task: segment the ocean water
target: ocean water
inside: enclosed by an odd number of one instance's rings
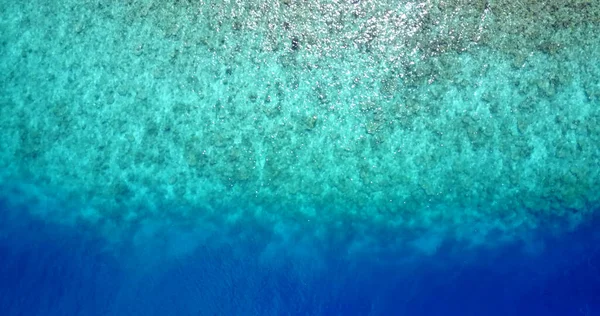
[[[216,0],[114,0],[0,1],[0,315],[600,315],[600,1],[418,0],[266,0],[244,1]]]

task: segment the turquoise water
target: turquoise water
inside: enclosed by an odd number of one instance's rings
[[[373,261],[386,267],[415,266],[442,257],[449,265],[467,260],[477,266],[482,252],[494,257],[509,247],[517,260],[540,262],[555,240],[589,230],[600,204],[600,2],[585,0],[555,2],[527,1],[338,1],[266,0],[250,1],[48,1],[0,1],[0,197],[7,214],[93,239],[127,266],[145,264],[152,270],[166,261],[194,257],[204,249],[231,249],[231,257],[251,249],[252,267],[285,266],[287,261],[310,261],[311,270],[331,270],[331,257],[347,262]]]

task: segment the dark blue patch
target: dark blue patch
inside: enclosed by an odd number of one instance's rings
[[[332,253],[325,261],[324,269],[308,258],[304,262],[283,254],[278,263],[266,264],[259,260],[260,254],[256,245],[201,246],[192,254],[148,267],[131,265],[132,261],[126,251],[118,255],[104,251],[106,245],[81,232],[71,231],[28,218],[16,210],[8,210],[3,206],[0,215],[0,309],[3,315],[462,315],[600,315],[600,264],[599,237],[592,224],[561,238],[547,237],[542,240],[546,245],[544,253],[536,258],[523,255],[521,245],[513,245],[491,251],[472,252],[461,261],[456,258],[456,248],[446,244],[435,256],[424,258],[417,264],[382,264],[380,258],[357,258],[349,262]]]

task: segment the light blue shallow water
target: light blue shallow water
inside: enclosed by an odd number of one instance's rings
[[[600,3],[593,1],[540,2],[488,1],[339,1],[261,0],[252,2],[208,1],[0,1],[0,307],[7,315],[363,315],[596,315],[600,309],[600,286],[597,220],[600,201]]]

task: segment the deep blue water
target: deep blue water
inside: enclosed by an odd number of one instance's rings
[[[0,309],[2,315],[600,315],[600,235],[596,229],[598,222],[582,227],[566,236],[537,238],[545,246],[537,255],[524,255],[522,245],[507,246],[502,249],[482,251],[465,250],[462,259],[456,245],[445,245],[436,255],[406,264],[383,264],[381,258],[342,259],[335,255],[327,256],[318,267],[309,257],[305,261],[282,258],[268,265],[260,261],[253,245],[234,244],[212,248],[208,245],[198,247],[191,255],[149,264],[142,258],[135,258],[127,251],[108,251],[103,241],[95,239],[83,229],[77,232],[33,220],[3,206],[0,218]],[[152,256],[152,245],[148,245],[145,256]]]

